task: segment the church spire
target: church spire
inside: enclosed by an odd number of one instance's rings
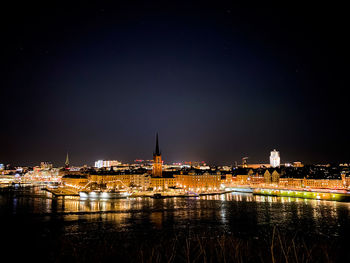
[[[156,156],[160,156],[161,154],[159,149],[158,134],[157,132],[156,137],[156,146],[154,154]]]
[[[155,177],[162,177],[162,162],[161,153],[159,149],[158,134],[157,132],[156,137],[156,144],[155,151],[153,155],[153,161],[152,176]]]
[[[69,158],[68,151],[66,156],[65,167],[68,168],[69,168]]]

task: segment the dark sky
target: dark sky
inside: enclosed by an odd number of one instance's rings
[[[282,162],[299,160],[308,163],[342,162],[350,160],[349,121],[349,100],[345,92],[349,87],[348,72],[348,16],[346,7],[318,6],[290,6],[283,8],[243,8],[227,2],[214,1],[210,4],[175,1],[162,1],[131,5],[129,1],[113,1],[95,4],[46,1],[43,5],[17,1],[11,5],[2,7],[2,16],[1,103],[2,120],[1,129],[0,163],[31,165],[44,161],[51,161],[58,166],[63,164],[68,150],[73,165],[91,164],[98,159],[115,159],[128,162],[138,158],[151,159],[155,141],[155,133],[159,132],[160,145],[165,162],[189,160],[203,160],[213,164],[231,164],[245,156],[249,157],[249,163],[268,162],[269,151],[275,148],[281,152]]]

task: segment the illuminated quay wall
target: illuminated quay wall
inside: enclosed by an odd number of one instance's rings
[[[196,173],[192,171],[188,172],[189,173],[183,172],[181,170],[180,174],[176,175],[175,174],[176,180],[176,185],[177,187],[182,188],[188,191],[215,191],[220,189],[221,179],[221,174],[220,172],[214,173],[205,172],[201,174]]]
[[[299,190],[277,189],[266,189],[268,188],[262,189],[257,188],[253,190],[253,194],[258,195],[276,196],[287,197],[299,198],[310,199],[328,200],[330,201],[349,201],[350,199],[350,195],[345,193],[328,192],[306,191]]]

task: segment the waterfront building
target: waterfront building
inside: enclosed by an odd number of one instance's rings
[[[183,189],[188,191],[201,192],[216,191],[220,189],[221,179],[221,173],[218,171],[202,171],[198,169],[194,169],[187,171],[180,171],[180,173],[175,175],[176,179],[176,186]]]
[[[264,183],[267,185],[271,185],[278,186],[278,185],[280,178],[280,173],[276,170],[266,169],[266,171],[264,173]]]
[[[290,187],[293,188],[326,188],[339,189],[343,189],[347,187],[349,185],[350,179],[349,177],[345,177],[341,179],[322,179],[290,178],[280,178],[278,184],[279,187],[286,188]]]
[[[264,176],[261,176],[258,174],[255,175],[250,177],[250,182],[249,180],[250,185],[259,185],[263,184],[265,179]]]
[[[270,174],[269,170],[266,170],[264,174],[264,183],[267,185],[271,184],[272,179],[271,176],[271,172]]]
[[[150,188],[155,191],[165,191],[169,189],[170,188],[175,188],[176,186],[176,179],[173,174],[173,172],[163,172],[163,173],[162,177],[151,177],[150,180]]]
[[[290,187],[291,188],[299,188],[303,187],[303,179],[297,178],[280,178],[279,183],[279,187],[286,188]]]
[[[77,188],[82,188],[88,184],[89,180],[87,175],[81,174],[67,174],[63,176],[61,180],[62,185],[65,186]]]
[[[332,179],[303,179],[303,185],[304,187],[317,188],[335,188],[333,189],[339,188],[343,188],[343,182],[342,180]]]
[[[265,186],[266,187],[293,188],[311,188],[346,189],[350,189],[350,177],[346,171],[342,170],[338,175],[334,174],[330,177],[329,171],[326,170],[320,175],[325,177],[327,173],[329,178],[301,178],[309,173],[305,170],[297,171],[302,167],[284,167],[281,169],[271,169],[273,168],[265,169],[256,169],[254,172],[252,169],[248,170],[243,168],[233,169],[232,185],[247,185],[261,187]],[[326,169],[324,166],[319,169]],[[292,177],[284,177],[287,175]]]
[[[108,188],[112,188],[121,189],[127,188],[131,186],[132,179],[132,175],[130,171],[129,173],[109,174],[92,174],[88,175],[88,178],[89,182],[93,182],[99,184],[99,185],[103,185]]]
[[[264,184],[265,180],[264,174],[259,174],[258,170],[256,171],[255,171],[252,169],[243,168],[239,168],[234,170],[233,169],[232,183],[233,187],[235,185],[255,185]]]
[[[65,185],[69,185],[79,187],[86,186],[86,183],[99,185],[103,188],[114,189],[126,189],[130,187],[134,187],[140,190],[148,190],[150,186],[150,178],[149,174],[142,169],[136,169],[138,170],[116,171],[118,172],[104,171],[98,171],[87,174],[77,173],[69,173],[62,177],[62,183]]]
[[[271,183],[277,185],[278,185],[280,177],[280,174],[275,170],[274,170],[271,175]]]
[[[280,157],[279,152],[274,149],[275,150],[271,151],[270,156],[270,166],[273,168],[279,167],[280,165]]]
[[[242,185],[247,185],[249,183],[249,179],[250,179],[248,174],[244,175],[236,175],[236,183]]]
[[[232,174],[228,173],[222,176],[221,177],[221,184],[225,186],[226,187],[231,187],[233,184],[233,178]]]
[[[138,188],[140,190],[148,190],[150,187],[150,175],[147,173],[143,173],[141,174],[133,174],[130,179],[130,184],[134,187]]]

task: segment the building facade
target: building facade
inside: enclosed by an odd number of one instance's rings
[[[217,191],[220,189],[221,179],[221,174],[222,173],[218,172],[211,173],[207,171],[203,173],[198,172],[192,170],[192,171],[187,172],[181,171],[180,174],[175,175],[176,179],[176,187],[181,188],[187,191],[200,192],[206,192]]]

